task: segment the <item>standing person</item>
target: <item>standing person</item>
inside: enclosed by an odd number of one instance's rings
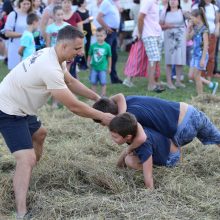
[[[122,83],[122,80],[118,77],[116,69],[117,57],[118,57],[117,52],[117,33],[119,28],[120,22],[120,14],[118,9],[113,0],[98,0],[99,6],[99,12],[97,16],[97,20],[102,27],[106,30],[107,34],[106,42],[111,46],[112,58],[112,63],[110,76],[112,85],[113,84],[118,83]]]
[[[82,32],[69,25],[59,31],[55,47],[42,49],[38,51],[31,56],[24,60],[9,73],[0,84],[0,131],[16,161],[16,167],[13,180],[13,184],[15,195],[15,199],[17,211],[17,218],[22,219],[27,213],[26,199],[32,170],[41,156],[43,151],[43,146],[46,135],[46,130],[42,126],[40,120],[35,116],[40,107],[47,103],[48,98],[52,96],[68,108],[73,113],[83,117],[102,120],[104,124],[108,124],[113,116],[109,114],[105,114],[94,109],[82,102],[78,100],[74,94],[76,94],[95,101],[101,98],[95,93],[70,75],[66,68],[66,61],[71,60],[75,56],[82,51],[84,36]]]
[[[111,72],[111,62],[112,64],[111,57],[111,48],[109,44],[105,42],[106,34],[105,29],[101,27],[98,27],[96,31],[96,36],[97,42],[91,45],[90,49],[89,50],[88,62],[88,66],[91,66],[90,71],[90,81],[92,85],[92,90],[96,92],[97,81],[100,81],[100,83],[102,87],[101,96],[106,96],[106,85],[107,79],[106,74]]]
[[[51,0],[49,4],[44,10],[41,18],[41,22],[40,27],[41,33],[45,40],[46,40],[46,27],[53,22],[53,8],[56,6],[61,5],[61,0]]]
[[[38,15],[34,13],[29,13],[27,17],[27,28],[22,35],[20,42],[20,47],[18,51],[23,60],[30,56],[31,55],[36,51],[35,43],[33,33],[37,30],[39,23],[39,19]]]
[[[141,1],[139,17],[138,18],[138,32],[139,38],[143,41],[148,58],[149,62],[148,69],[149,78],[148,85],[148,90],[151,91],[160,92],[164,90],[156,83],[155,78],[156,64],[160,62],[161,56],[162,39],[161,38],[161,28],[159,22],[159,1],[157,0],[150,0],[148,1]]]
[[[25,30],[26,28],[26,22],[27,16],[32,10],[32,1],[30,0],[18,0],[17,6],[18,8],[14,11],[13,11],[8,15],[7,20],[5,26],[5,35],[9,38],[8,43],[8,69],[10,70],[14,68],[20,61],[20,57],[18,53],[18,50],[20,46],[20,38]]]
[[[161,17],[161,24],[162,28],[164,31],[164,39],[165,45],[164,43],[165,55],[166,73],[167,83],[167,87],[170,89],[176,89],[176,87],[180,87],[184,88],[185,86],[181,81],[181,75],[183,71],[183,67],[186,63],[186,27],[183,13],[181,9],[180,2],[180,0],[169,0],[168,2],[168,6],[165,12]],[[174,87],[171,77],[172,66],[175,65],[176,71],[176,82]]]
[[[209,46],[208,51],[209,57],[207,67],[207,74],[205,74],[206,71],[203,72],[203,76],[207,77],[208,81],[209,79],[210,81],[213,76],[214,67],[215,63],[215,53],[217,38],[219,35],[219,10],[217,6],[213,4],[213,1],[211,0],[201,0],[199,4],[195,4],[192,8],[193,9],[197,9],[201,7],[204,9],[209,29]]]
[[[86,8],[86,0],[81,0],[77,1],[78,8],[76,12],[79,14],[82,20],[83,25],[83,29],[85,32],[86,41],[85,46],[85,56],[87,60],[88,54],[88,53],[91,41],[92,32],[91,25],[92,20],[93,22],[93,17],[90,16],[89,12]]]
[[[208,61],[209,54],[208,53],[209,42],[208,41],[208,25],[203,8],[199,8],[201,9],[196,9],[192,11],[191,16],[191,20],[195,27],[193,31],[192,26],[189,26],[189,38],[193,38],[193,54],[191,62],[191,65],[193,69],[194,77],[196,84],[196,90],[198,94],[202,94],[203,90],[203,83],[207,84],[212,91],[213,96],[216,92],[218,87],[218,83],[216,82],[212,82],[202,77],[201,76],[202,71],[206,70],[206,68]]]

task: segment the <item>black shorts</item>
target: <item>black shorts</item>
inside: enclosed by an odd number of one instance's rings
[[[1,111],[0,112],[0,131],[7,145],[11,152],[12,153],[19,150],[29,149],[33,149],[32,136],[41,126],[41,123],[39,119],[35,116],[29,116],[31,115],[23,116],[9,115]]]

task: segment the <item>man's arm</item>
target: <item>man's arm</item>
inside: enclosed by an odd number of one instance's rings
[[[146,15],[143,13],[139,13],[138,20],[138,38],[140,39],[142,35],[144,23],[144,19]]]
[[[148,188],[152,189],[154,188],[153,177],[153,160],[152,156],[148,158],[148,160],[143,163],[143,171],[145,186]]]
[[[110,97],[110,99],[116,103],[118,107],[118,114],[123,113],[125,113],[127,109],[127,106],[125,98],[123,94],[121,93],[119,93],[115,95]]]
[[[23,56],[23,52],[25,48],[24,46],[20,46],[18,50],[18,54],[21,56]]]
[[[46,40],[46,27],[48,24],[49,18],[50,20],[50,15],[48,11],[44,11],[41,19],[40,28],[43,38]]]
[[[99,23],[107,32],[108,33],[112,33],[113,31],[104,21],[103,16],[105,15],[103,13],[99,12],[97,16],[97,18],[96,18]]]
[[[100,96],[88,88],[78,80],[72,77],[70,73],[67,70],[64,75],[65,82],[71,92],[75,93],[74,94],[82,96],[91,100],[97,101],[100,97]]]
[[[56,100],[64,105],[72,112],[82,117],[90,118],[92,119],[101,120],[103,124],[104,124],[108,125],[114,116],[109,113],[104,113],[97,110],[78,100],[72,92],[67,88],[65,89],[52,89],[50,90],[51,94]]]

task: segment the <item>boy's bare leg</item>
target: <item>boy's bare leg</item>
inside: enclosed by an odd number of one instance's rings
[[[101,90],[101,94],[102,98],[104,96],[106,96],[106,85],[102,85]]]
[[[137,156],[136,156],[132,153],[131,153],[125,157],[125,164],[130,168],[137,170],[143,170],[143,164],[142,166],[141,162]]]

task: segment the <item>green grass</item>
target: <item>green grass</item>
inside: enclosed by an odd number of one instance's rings
[[[178,101],[187,101],[191,99],[192,97],[196,96],[195,86],[193,83],[189,83],[187,77],[188,69],[186,66],[184,69],[185,76],[185,80],[184,83],[186,84],[186,88],[184,88],[173,90],[166,89],[166,91],[162,93],[159,94],[154,92],[148,92],[146,88],[147,88],[147,79],[145,78],[135,78],[134,81],[135,87],[129,88],[123,85],[119,84],[111,84],[108,76],[107,93],[107,95],[110,96],[117,93],[121,92],[125,95],[142,95],[155,96],[166,99]],[[126,62],[128,54],[129,53],[123,52],[119,52],[117,67],[118,74],[121,79],[125,79],[124,72],[124,66]],[[78,74],[79,76],[80,81],[86,85],[86,86],[90,87],[89,80],[88,81],[89,75],[89,71],[83,71]],[[0,82],[8,72],[7,67],[2,63],[4,62],[0,62]],[[165,82],[166,81],[165,72],[165,68],[164,59],[162,59],[161,66],[161,80]],[[210,93],[210,92],[207,88],[203,88],[205,92]],[[98,92],[100,91],[100,87],[98,87]],[[219,82],[220,82],[218,78],[217,80]],[[219,92],[216,93],[219,94]]]

